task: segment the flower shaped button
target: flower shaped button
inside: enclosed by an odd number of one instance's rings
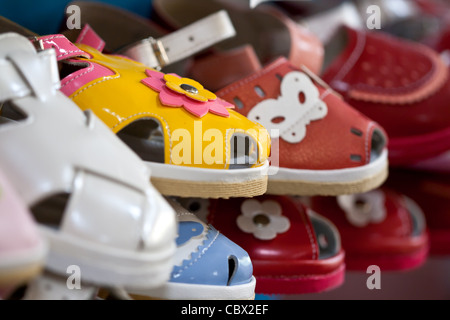
[[[141,82],[159,93],[159,99],[163,105],[173,107],[183,107],[192,114],[200,118],[210,112],[217,115],[225,117],[230,117],[227,108],[233,108],[233,105],[219,98],[214,94],[206,89],[199,83],[191,79],[179,77],[177,74],[166,74],[153,70],[146,69],[146,75],[149,77],[144,79]]]
[[[383,192],[379,190],[374,190],[366,193],[349,195],[345,195],[337,197],[337,201],[342,210],[345,212],[347,220],[353,225],[357,227],[362,227],[366,226],[370,223],[380,223],[386,218],[385,199]]]
[[[261,202],[254,199],[250,199],[243,202],[241,208],[241,214],[237,217],[236,222],[239,228],[246,233],[253,233],[254,237],[261,240],[270,240],[275,238],[277,234],[286,232],[290,226],[290,222],[288,218],[282,215],[282,210],[280,205],[274,201],[268,200]]]

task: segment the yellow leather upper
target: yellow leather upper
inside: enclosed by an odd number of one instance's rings
[[[83,110],[90,109],[116,133],[136,120],[150,118],[159,121],[164,133],[165,163],[204,168],[228,169],[230,161],[230,140],[234,129],[238,132],[244,132],[258,144],[258,162],[253,166],[260,166],[266,161],[270,153],[270,138],[265,128],[230,109],[228,118],[209,113],[201,118],[196,117],[181,107],[170,107],[162,105],[159,99],[159,93],[143,84],[141,80],[147,77],[145,70],[150,68],[142,64],[123,57],[103,54],[87,45],[77,44],[79,48],[91,55],[92,59],[76,58],[81,61],[86,60],[99,64],[113,71],[114,75],[96,79],[84,85],[69,96]],[[202,155],[211,153],[211,143],[217,136],[224,141],[216,141],[215,146],[223,145],[222,153],[212,164],[210,159],[202,159],[199,164],[199,159]],[[191,139],[190,147],[191,161],[179,162],[180,148],[183,139]],[[187,148],[180,154],[187,158],[189,150]],[[212,155],[218,156],[215,150]],[[186,137],[187,133],[191,137]]]

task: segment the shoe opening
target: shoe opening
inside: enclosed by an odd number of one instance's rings
[[[227,286],[230,286],[236,273],[237,267],[238,267],[237,258],[234,256],[229,256],[228,259],[228,275]]]
[[[231,149],[230,147],[231,153],[230,165],[229,168],[231,169],[235,169],[250,168],[256,164],[258,160],[258,148],[256,142],[250,137],[244,134],[237,133],[232,136],[230,141]]]
[[[58,230],[61,224],[64,213],[70,197],[70,194],[65,193],[61,193],[50,196],[42,200],[31,208],[31,211],[35,219],[38,223]]]
[[[371,145],[370,162],[373,162],[379,158],[386,147],[387,141],[387,139],[384,133],[379,129],[375,129],[372,134],[371,141]]]
[[[157,120],[148,118],[150,119],[141,119],[130,124],[117,133],[117,136],[134,151],[135,151],[142,160],[160,163],[164,163],[164,135],[160,124]]]
[[[16,123],[26,120],[28,118],[26,114],[10,101],[7,101],[3,103],[0,103],[0,125]]]
[[[418,236],[422,234],[425,230],[426,226],[426,222],[423,211],[422,210],[416,202],[409,198],[405,196],[405,198],[406,206],[410,214],[412,223],[412,235],[414,236]]]
[[[341,246],[340,236],[337,229],[332,222],[328,220],[316,213],[308,209],[308,214],[310,218],[318,244],[319,250],[319,254],[318,259],[320,260],[329,258],[334,256],[340,252]]]

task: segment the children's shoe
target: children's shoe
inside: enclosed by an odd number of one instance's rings
[[[272,166],[274,170],[269,176],[268,193],[283,195],[337,195],[368,191],[381,185],[388,175],[387,169],[388,165],[386,148],[387,138],[382,128],[377,124],[350,107],[322,81],[306,68],[296,68],[284,58],[280,58],[262,68],[251,47],[246,46],[230,52],[216,54],[196,61],[194,74],[205,83],[210,83],[212,78],[208,71],[220,64],[246,65],[248,72],[253,64],[253,71],[245,77],[236,79],[231,68],[225,68],[220,75],[230,81],[229,85],[215,92],[218,96],[237,105],[238,111],[252,120],[260,123],[270,132],[272,140]]]
[[[377,265],[383,270],[407,270],[423,265],[428,255],[428,234],[426,228],[426,222],[422,210],[414,201],[397,192],[382,188],[361,194],[347,195],[336,197],[312,197],[308,203],[312,209],[329,219],[335,224],[341,236],[343,247],[346,253],[346,265],[349,270],[366,270],[369,265]]]
[[[47,242],[39,235],[37,225],[27,207],[22,201],[2,172],[0,172],[0,290],[13,289],[27,282],[41,273],[44,265],[48,250]]]
[[[435,255],[450,255],[450,172],[440,172],[404,170],[399,169],[390,171],[394,175],[388,179],[387,186],[406,195],[415,201],[422,209],[426,218],[430,241],[430,254]]]
[[[91,110],[143,159],[152,172],[152,182],[160,192],[166,195],[209,197],[221,197],[226,198],[236,196],[250,197],[264,193],[267,187],[268,156],[270,152],[270,138],[265,128],[249,120],[232,109],[233,105],[219,98],[196,81],[171,74],[164,74],[139,63],[120,56],[104,54],[90,46],[79,43],[74,45],[61,35],[53,35],[39,38],[45,48],[51,48],[56,43],[57,56],[61,67],[61,91],[73,100],[83,110]],[[91,38],[96,36],[91,31]]]
[[[212,226],[204,223],[188,211],[172,200],[171,204],[177,213],[178,227],[177,250],[174,260],[174,267],[169,281],[163,286],[148,290],[132,290],[127,292],[132,298],[137,299],[201,300],[253,300],[255,296],[255,289],[256,281],[253,275],[252,263],[248,254],[240,247],[231,241]]]
[[[390,163],[394,166],[410,165],[422,160],[434,157],[450,149],[450,112],[446,102],[450,97],[450,80],[448,76],[448,67],[436,52],[423,45],[400,39],[381,32],[367,32],[355,30],[348,27],[340,27],[325,48],[325,65],[322,77],[354,107],[383,126],[389,137],[389,151]],[[338,52],[335,48],[341,48]]]
[[[320,292],[333,289],[341,285],[344,280],[344,253],[341,247],[339,234],[333,224],[292,198],[281,196],[265,196],[249,199],[239,198],[227,200],[186,199],[181,203],[201,219],[206,219],[232,241],[241,246],[250,256],[253,266],[253,273],[256,279],[256,286],[255,293],[260,294],[296,294]]]
[[[83,112],[58,90],[60,86],[55,50],[36,50],[29,40],[15,33],[7,33],[0,36],[0,82],[2,110],[0,120],[0,164],[8,180],[12,182],[40,226],[40,230],[50,244],[50,250],[45,269],[60,275],[67,275],[68,266],[76,265],[82,270],[83,281],[106,286],[147,288],[162,285],[170,275],[175,247],[176,222],[173,210],[149,182],[149,171],[140,159],[122,142],[89,110]]]

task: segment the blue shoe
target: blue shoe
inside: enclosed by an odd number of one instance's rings
[[[136,299],[155,299],[188,300],[200,299],[207,300],[253,300],[255,296],[255,289],[256,281],[253,275],[253,267],[249,255],[243,249],[223,235],[212,226],[201,221],[193,214],[171,200],[170,203],[177,213],[178,227],[178,236],[176,240],[177,248],[174,259],[174,265],[170,279],[164,286],[148,290],[129,290],[127,294]]]

